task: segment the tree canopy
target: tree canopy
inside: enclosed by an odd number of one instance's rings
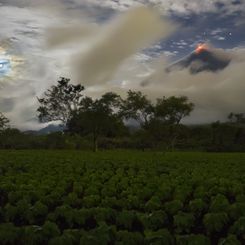
[[[129,90],[125,99],[122,99],[118,94],[111,92],[107,92],[98,98],[84,97],[82,93],[85,88],[81,85],[74,85],[70,83],[70,79],[65,78],[61,78],[58,82],[45,92],[43,98],[38,98],[40,105],[38,109],[38,117],[40,122],[60,121],[66,127],[66,131],[75,134],[82,136],[92,136],[93,140],[93,147],[96,152],[98,145],[98,139],[101,137],[112,137],[120,134],[126,127],[125,122],[137,123],[142,130],[141,139],[145,135],[149,141],[149,133],[157,138],[163,140],[162,136],[170,138],[176,139],[179,134],[177,127],[181,122],[184,117],[189,116],[194,107],[193,103],[189,102],[188,98],[184,96],[176,97],[175,96],[158,98],[156,101],[152,101],[140,91],[135,91]],[[174,145],[172,140],[172,146]]]
[[[64,127],[67,123],[71,117],[72,113],[80,108],[81,104],[80,105],[83,95],[82,93],[84,89],[83,85],[77,84],[79,85],[74,85],[70,83],[70,79],[61,77],[57,85],[54,85],[49,89],[45,92],[43,98],[38,98],[38,102],[41,104],[37,110],[38,114],[38,118],[40,122],[48,122],[57,121],[61,122]]]
[[[93,138],[94,151],[96,151],[98,146],[98,137],[103,136],[117,134],[120,129],[124,127],[121,115],[119,112],[119,110],[121,103],[121,97],[115,93],[109,92],[105,94],[99,99],[94,99],[94,100],[90,97],[86,97],[82,99],[80,109],[74,112],[71,118],[68,122],[67,126],[67,130],[70,132],[77,133],[81,135],[87,135],[92,134]]]
[[[8,118],[6,118],[0,111],[0,130],[4,130],[4,129],[8,128],[9,124],[9,122],[10,122]]]
[[[194,108],[194,104],[190,102],[186,96],[174,97],[176,96],[172,96],[168,98],[164,97],[160,99],[157,99],[157,102],[155,108],[154,115],[155,113],[155,118],[167,124],[179,124],[184,117],[189,116],[191,112]]]
[[[126,119],[133,119],[137,121],[142,127],[146,126],[151,118],[152,118],[154,110],[154,107],[152,103],[147,97],[146,95],[143,95],[141,91],[135,91],[129,90],[127,94],[127,98],[122,102],[121,111],[123,115]]]

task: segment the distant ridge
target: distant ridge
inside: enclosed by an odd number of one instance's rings
[[[38,135],[44,135],[56,132],[60,132],[64,130],[64,127],[62,126],[50,124],[50,125],[39,130],[28,130],[23,133]]]

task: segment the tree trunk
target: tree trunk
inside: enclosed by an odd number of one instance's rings
[[[177,135],[176,135],[172,137],[171,141],[170,145],[171,143],[171,151],[174,152],[175,150],[175,144],[177,139]]]
[[[173,128],[175,127],[173,125],[170,130],[171,130],[170,143],[171,151],[173,152],[175,151],[175,147],[176,141],[178,137],[177,127]]]
[[[212,144],[214,145],[216,142],[216,134],[215,129],[212,129]]]
[[[98,139],[97,135],[94,134],[93,139],[93,151],[96,152],[98,151]]]

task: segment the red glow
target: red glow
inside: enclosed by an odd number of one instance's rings
[[[208,48],[207,44],[199,44],[196,49],[195,51],[198,55],[199,54],[203,51],[206,50],[208,50]]]

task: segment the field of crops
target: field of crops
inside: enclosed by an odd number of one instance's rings
[[[198,245],[213,244],[245,244],[245,154],[174,153],[148,153],[123,151],[94,153],[74,151],[0,151],[0,244],[36,245],[41,244],[51,244],[66,245],[79,244],[86,245],[123,244],[127,245],[140,244],[184,244]]]

